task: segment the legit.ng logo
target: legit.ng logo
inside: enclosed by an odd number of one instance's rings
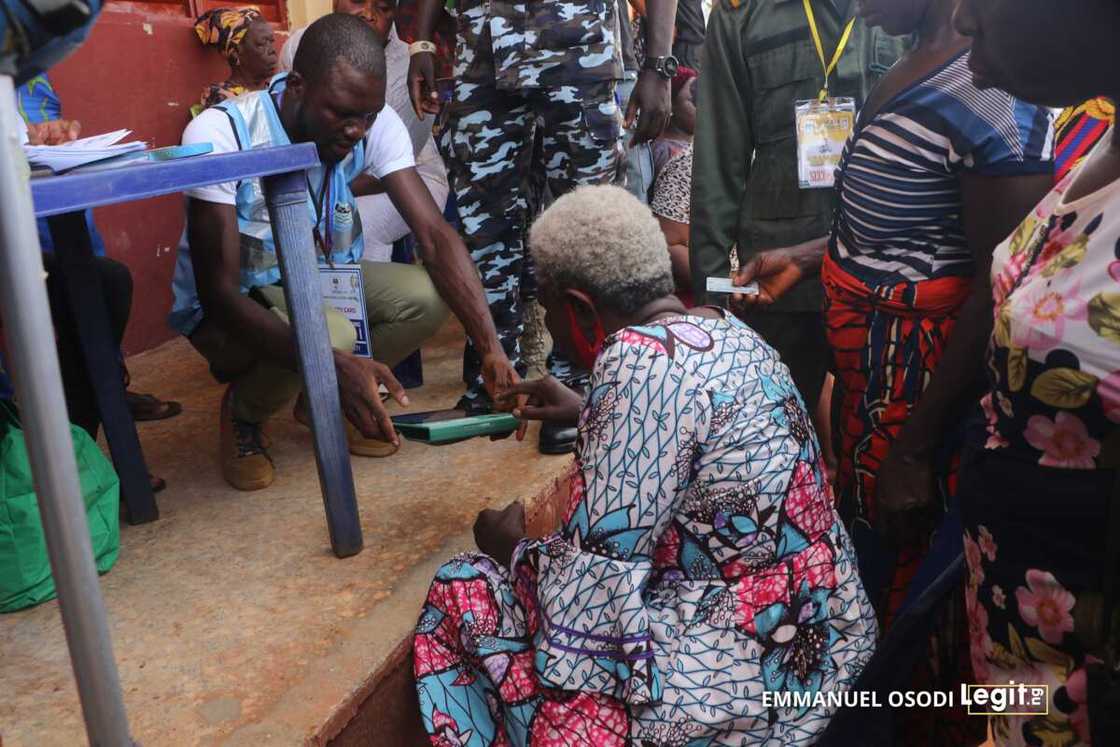
[[[970,715],[985,716],[1032,716],[1049,714],[1049,686],[1045,684],[1028,684],[1011,681],[1007,684],[989,685],[962,685],[962,702]]]

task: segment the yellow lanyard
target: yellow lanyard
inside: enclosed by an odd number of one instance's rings
[[[835,70],[848,42],[855,23],[854,18],[849,21],[843,33],[830,63],[826,61],[823,45],[810,0],[803,0],[805,10],[811,33],[824,73],[824,85],[819,94],[820,101],[824,102],[828,97],[828,90],[829,78]]]

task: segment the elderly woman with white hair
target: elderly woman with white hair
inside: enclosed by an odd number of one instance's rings
[[[431,587],[415,634],[414,665],[423,719],[434,745],[795,745],[810,744],[825,728],[839,696],[850,687],[872,654],[877,624],[855,567],[853,550],[836,514],[812,426],[787,369],[774,351],[743,323],[717,309],[686,309],[674,295],[669,255],[657,219],[630,194],[616,187],[583,187],[557,200],[532,227],[530,239],[548,325],[557,344],[593,372],[586,401],[551,378],[520,385],[508,395],[531,395],[518,411],[523,418],[578,423],[577,465],[564,525],[543,539],[526,539],[522,505],[481,513],[474,530],[481,553],[459,555],[441,568]],[[790,706],[787,693],[805,693],[810,702]]]

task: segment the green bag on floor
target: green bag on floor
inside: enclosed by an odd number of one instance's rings
[[[13,405],[0,401],[0,613],[17,611],[53,599],[56,595],[23,432]],[[119,508],[119,480],[111,464],[84,429],[71,424],[71,432],[97,569],[99,573],[106,573],[118,559],[120,545]]]

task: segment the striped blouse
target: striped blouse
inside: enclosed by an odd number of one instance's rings
[[[847,143],[836,178],[840,201],[830,245],[831,256],[847,271],[873,287],[917,282],[947,276],[971,276],[974,270],[971,252],[963,230],[960,174],[1010,176],[1053,172],[1050,111],[1021,101],[998,89],[980,90],[973,84],[966,51],[894,96]]]

